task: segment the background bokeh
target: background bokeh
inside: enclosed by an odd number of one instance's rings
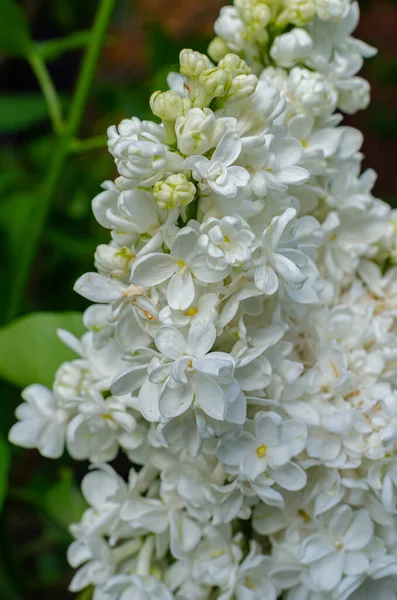
[[[165,86],[165,75],[177,65],[179,49],[186,46],[205,52],[222,0],[117,0],[78,134],[80,139],[93,138],[95,148],[70,155],[57,179],[48,217],[43,228],[36,229],[44,183],[51,174],[51,158],[59,142],[52,132],[45,103],[28,61],[14,52],[2,52],[1,14],[11,0],[0,4],[0,253],[0,373],[1,377],[0,440],[0,500],[3,504],[0,519],[0,599],[7,600],[66,599],[72,596],[66,589],[72,573],[66,562],[66,549],[71,540],[66,524],[79,518],[84,505],[77,486],[88,465],[74,463],[66,456],[57,461],[44,460],[37,452],[7,447],[4,441],[14,418],[13,413],[20,400],[20,387],[34,380],[49,382],[62,352],[53,340],[56,321],[48,314],[44,320],[14,322],[14,318],[40,311],[83,311],[87,303],[71,290],[79,274],[92,270],[96,245],[107,241],[107,233],[97,225],[91,214],[91,201],[103,180],[115,178],[115,167],[102,138],[108,126],[130,116],[148,117],[148,98],[151,92]],[[397,3],[390,0],[361,0],[362,19],[356,36],[379,48],[379,55],[368,62],[362,74],[372,85],[372,105],[368,110],[345,120],[365,132],[364,166],[374,168],[379,175],[375,190],[376,195],[397,206]],[[30,34],[37,43],[81,32],[75,38],[75,49],[49,60],[47,65],[61,98],[62,107],[67,111],[82,59],[82,42],[86,42],[99,1],[94,0],[25,0],[18,3],[29,26]],[[27,255],[29,270],[25,281],[19,285],[20,267]],[[65,315],[65,323],[76,322],[76,315]],[[125,473],[128,467],[119,459],[118,469]],[[90,600],[89,590],[80,595],[80,600]],[[31,231],[38,233],[33,244]]]

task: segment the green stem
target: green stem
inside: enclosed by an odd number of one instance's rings
[[[40,201],[36,207],[35,217],[32,221],[29,238],[25,240],[24,251],[21,255],[19,267],[14,276],[12,293],[7,317],[10,321],[19,313],[30,271],[46,223],[52,200],[58,188],[59,181],[63,173],[66,161],[70,151],[71,142],[78,132],[95,72],[100,51],[116,0],[101,0],[96,14],[89,45],[87,47],[80,72],[67,121],[60,135],[58,143],[52,156],[44,186],[43,194]]]
[[[69,51],[78,50],[87,46],[92,34],[91,30],[85,30],[81,31],[78,31],[71,34],[66,37],[52,39],[48,41],[35,43],[35,47],[37,52],[44,61],[52,61],[57,59],[62,53]]]
[[[96,149],[105,149],[107,146],[107,136],[102,135],[98,135],[93,137],[81,140],[77,139],[72,140],[70,150],[74,153],[79,153],[88,151]]]
[[[101,0],[95,19],[92,31],[92,37],[87,49],[79,76],[68,119],[67,127],[70,141],[77,131],[84,111],[86,101],[89,94],[104,37],[116,2],[116,0]]]
[[[34,50],[27,58],[38,81],[47,105],[54,132],[59,133],[62,131],[63,125],[62,109],[58,95],[50,75],[45,64],[39,55]]]

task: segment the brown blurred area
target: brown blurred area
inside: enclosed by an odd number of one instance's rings
[[[379,175],[375,190],[377,195],[390,202],[397,203],[397,22],[397,2],[392,0],[363,0],[359,2],[361,10],[361,20],[355,36],[380,49],[377,57],[368,61],[361,74],[372,84],[372,102],[369,109],[351,117],[346,117],[345,122],[358,128],[363,131],[365,138],[363,149],[365,156],[364,167],[373,167]],[[181,47],[186,40],[196,36],[212,38],[213,24],[223,4],[222,0],[129,0],[132,4],[132,10],[125,12],[127,18],[115,23],[112,30],[113,38],[105,54],[102,68],[113,77],[122,77],[132,82],[137,82],[148,74],[148,32],[154,21],[175,44]]]

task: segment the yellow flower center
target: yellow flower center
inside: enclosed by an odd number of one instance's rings
[[[185,313],[185,315],[189,316],[193,316],[197,314],[198,310],[196,307],[190,307]]]
[[[258,447],[257,446],[256,452],[258,457],[261,458],[265,457],[267,452],[267,446],[263,445],[262,445]]]
[[[297,514],[298,512],[298,516],[300,516],[306,523],[311,522],[311,518],[308,514],[307,512],[302,509],[298,509]]]
[[[257,589],[255,584],[251,578],[252,577],[247,576],[245,579],[245,586],[250,589],[253,590]]]

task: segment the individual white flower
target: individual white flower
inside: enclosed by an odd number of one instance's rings
[[[236,569],[226,591],[220,596],[220,600],[230,600],[235,597],[238,600],[244,600],[249,597],[252,600],[276,600],[277,594],[276,589],[272,583],[269,576],[269,571],[272,564],[270,557],[263,555],[260,548],[259,544],[252,541],[250,545],[250,550],[248,554]]]
[[[290,136],[301,141],[303,148],[304,157],[310,158],[318,156],[319,152],[324,158],[329,158],[337,152],[340,143],[343,141],[344,131],[342,127],[319,127],[314,118],[301,114],[297,114],[288,121],[288,131]]]
[[[219,298],[217,294],[213,293],[202,293],[205,288],[202,289],[198,288],[194,299],[191,306],[186,310],[177,310],[173,309],[168,305],[164,306],[160,311],[158,317],[159,322],[164,325],[171,325],[179,328],[184,327],[198,320],[209,320],[216,323],[218,316],[218,312]]]
[[[209,218],[201,227],[201,235],[198,242],[200,248],[208,254],[208,260],[218,265],[223,262],[227,265],[235,266],[247,261],[250,257],[251,249],[255,236],[252,232],[248,224],[242,219],[230,217],[225,217],[222,219]]]
[[[337,82],[337,86],[339,93],[338,105],[340,109],[348,114],[353,114],[359,110],[362,110],[368,107],[370,100],[370,86],[367,81],[360,77],[355,77],[350,79]]]
[[[84,541],[76,540],[69,546],[67,556],[70,565],[77,570],[69,586],[70,592],[79,592],[90,585],[103,586],[114,572],[116,567],[114,555],[105,541],[100,536],[86,539]]]
[[[110,578],[105,587],[106,599],[111,600],[173,600],[174,596],[168,588],[156,578],[150,575],[135,575],[119,574]]]
[[[296,64],[302,62],[307,56],[311,50],[313,45],[312,39],[306,30],[296,27],[289,32],[276,37],[272,47],[271,46],[270,54],[275,62],[282,67],[290,68]]]
[[[280,281],[284,282],[287,289],[298,290],[302,288],[307,279],[301,269],[305,264],[307,259],[303,253],[291,247],[291,235],[288,230],[291,226],[292,221],[296,215],[296,210],[292,208],[288,208],[281,216],[274,217],[271,223],[263,234],[261,245],[257,248],[253,254],[253,263],[255,267],[254,277],[256,286],[265,294],[270,296],[279,290]]]
[[[154,384],[159,383],[163,384],[160,390],[158,400],[154,395],[153,389],[148,390],[148,396],[142,394],[141,403],[146,404],[158,402],[158,409],[162,417],[169,419],[177,417],[187,410],[195,399],[200,408],[209,416],[215,419],[223,421],[226,416],[230,405],[239,395],[239,387],[233,377],[234,361],[232,357],[222,352],[210,352],[216,339],[216,329],[211,321],[196,321],[191,325],[187,341],[176,328],[165,326],[161,327],[155,338],[156,346],[169,361],[153,370],[149,376],[149,381]],[[246,402],[242,396],[239,402]]]
[[[78,460],[89,458],[93,461],[103,462],[112,460],[116,457],[120,444],[129,449],[135,449],[142,444],[145,431],[138,428],[136,420],[124,402],[110,396],[104,399],[100,393],[92,391],[88,396],[76,400],[76,407],[78,412],[69,423],[67,433],[68,450],[72,457]]]
[[[299,141],[292,138],[268,134],[254,142],[253,148],[249,148],[245,156],[247,169],[251,175],[250,186],[253,192],[257,196],[262,197],[267,195],[268,191],[286,191],[289,185],[299,185],[307,181],[309,174],[305,168],[298,166],[303,154],[303,150]]]
[[[223,109],[218,110],[216,114],[233,119],[237,133],[240,135],[243,146],[251,143],[250,137],[267,133],[275,120],[282,114],[285,109],[286,102],[284,97],[281,97],[279,90],[275,87],[271,86],[265,79],[258,82],[254,93],[238,102],[235,102],[230,104],[226,102]]]
[[[233,467],[242,474],[253,480],[264,473],[282,487],[289,490],[299,490],[306,484],[306,476],[303,470],[291,461],[292,457],[300,453],[305,447],[307,431],[305,425],[296,421],[285,421],[277,414],[273,412],[260,412],[255,415],[254,421],[248,426],[248,431],[244,431],[238,439],[222,440],[217,452],[217,456],[225,465]]]
[[[227,264],[215,267],[206,260],[206,256],[201,252],[198,243],[200,233],[188,226],[179,231],[172,244],[170,254],[156,253],[151,253],[140,258],[134,263],[130,280],[137,285],[147,287],[158,285],[170,279],[166,292],[168,303],[173,310],[187,310],[194,300],[195,294],[195,286],[193,274],[201,284],[221,282],[229,273],[231,268]]]
[[[112,127],[108,130],[109,141],[108,146],[115,159],[118,170],[121,176],[116,184],[119,189],[128,189],[139,186],[149,187],[162,178],[167,168],[172,171],[172,166],[181,165],[181,159],[174,153],[170,152],[164,142],[164,131],[159,125],[147,121],[141,122],[137,119],[123,121],[118,128]]]
[[[231,132],[225,134],[217,146],[210,160],[204,156],[194,155],[188,158],[184,162],[184,168],[191,170],[194,178],[200,182],[200,186],[204,191],[208,187],[212,189],[215,193],[228,197],[235,197],[237,193],[238,188],[246,185],[249,180],[249,174],[242,166],[232,166],[238,158],[242,148],[242,143],[240,137],[235,133]]]
[[[338,100],[338,92],[332,83],[320,73],[313,72],[301,67],[294,67],[290,72],[285,92],[293,107],[299,112],[315,117],[322,117],[330,115],[335,110]]]
[[[41,385],[34,384],[27,387],[22,393],[22,397],[25,402],[17,408],[16,415],[19,421],[13,425],[9,433],[9,441],[26,448],[37,448],[42,455],[51,458],[59,458],[63,453],[68,422],[73,414],[73,410],[68,410],[66,402],[58,394]]]
[[[193,556],[192,567],[191,565],[193,579],[201,583],[222,588],[227,588],[232,577],[235,565],[241,560],[242,555],[242,551],[239,545],[239,538],[232,539],[230,526],[220,528],[208,527],[204,538],[197,547]]]
[[[343,575],[354,576],[365,574],[369,567],[369,557],[365,551],[369,545],[373,536],[374,525],[366,509],[354,512],[350,506],[344,505],[335,510],[326,529],[321,530],[305,539],[302,545],[300,560],[303,565],[310,565],[309,580],[319,590],[329,591],[335,588],[340,582]]]
[[[361,69],[364,57],[368,58],[376,54],[376,50],[367,44],[350,36],[356,28],[359,20],[359,6],[357,2],[350,2],[345,14],[339,22],[332,23],[319,20],[314,21],[310,26],[310,32],[314,43],[312,51],[307,61],[309,66],[328,76],[337,86],[339,81],[348,79],[355,75]]]

